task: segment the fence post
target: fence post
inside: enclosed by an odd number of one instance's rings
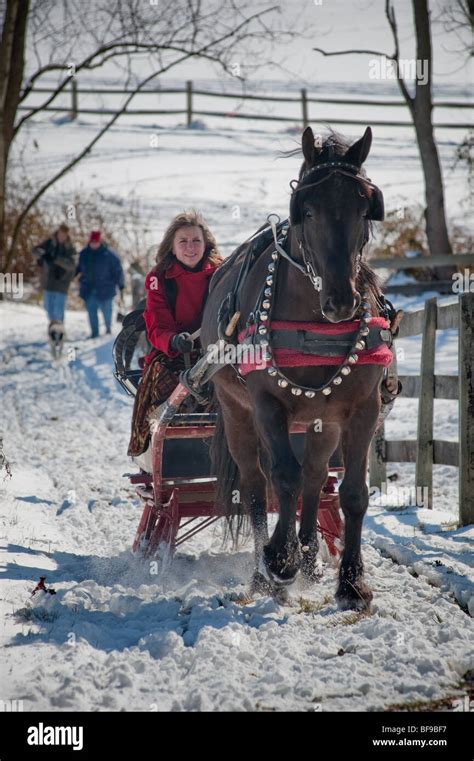
[[[309,125],[308,114],[307,92],[306,88],[301,89],[302,108],[303,128]]]
[[[437,299],[433,298],[425,301],[424,314],[424,322],[422,336],[422,343],[418,416],[418,431],[416,473],[416,486],[421,488],[428,487],[428,507],[432,509],[433,457],[433,427],[434,393],[435,349],[436,341],[437,313]]]
[[[372,440],[369,452],[369,483],[370,487],[376,487],[382,490],[382,485],[386,480],[385,440],[385,428],[383,422]]]
[[[72,119],[76,119],[78,114],[78,101],[77,82],[75,76],[72,76],[71,83],[71,109]]]
[[[473,373],[474,353],[474,293],[460,293],[459,302],[459,447],[459,519],[461,527],[474,523],[474,377]]]
[[[186,81],[187,107],[187,126],[190,127],[192,123],[193,119],[192,107],[193,103],[192,104],[193,90],[193,85],[192,81]]]

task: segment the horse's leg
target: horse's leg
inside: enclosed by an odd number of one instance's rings
[[[264,443],[270,459],[271,479],[275,494],[279,502],[279,518],[272,537],[264,549],[265,566],[277,585],[292,583],[299,569],[301,560],[299,543],[296,534],[296,513],[297,501],[302,482],[302,469],[292,450],[288,430],[287,412],[278,399],[267,393],[263,393],[254,399],[255,421],[258,434]]]
[[[344,546],[339,573],[339,582],[336,597],[340,608],[363,610],[368,608],[373,595],[363,579],[363,564],[361,554],[361,536],[363,519],[367,509],[369,499],[366,481],[369,446],[376,427],[379,410],[379,399],[375,397],[370,400],[351,417],[343,431],[342,439],[345,473],[339,492],[340,502],[345,519],[345,533]]]
[[[317,516],[321,490],[327,479],[329,459],[336,448],[340,437],[340,428],[334,424],[324,424],[322,432],[307,431],[306,436],[303,464],[303,478],[302,505],[299,537],[302,553],[301,573],[308,581],[315,581],[318,577],[316,570],[316,562],[319,545],[317,531]]]
[[[265,578],[261,572],[264,545],[269,541],[267,518],[266,491],[266,480],[260,465],[259,455],[258,440],[250,411],[236,403],[236,399],[221,387],[218,390],[218,396],[223,416],[224,425],[229,451],[239,469],[240,485],[240,499],[244,512],[249,515],[253,531],[255,550],[255,566],[251,586],[251,593],[259,593],[272,594],[274,590]]]

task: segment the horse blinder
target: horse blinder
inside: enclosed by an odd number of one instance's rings
[[[384,198],[382,192],[377,186],[373,185],[372,187],[373,191],[372,195],[370,199],[370,205],[368,213],[367,218],[374,221],[384,221]]]
[[[371,185],[373,192],[370,198],[370,206],[367,214],[367,218],[373,221],[383,221],[385,216],[384,211],[384,199],[382,191],[376,185]],[[302,208],[303,204],[299,202],[296,192],[293,192],[290,202],[289,213],[291,225],[302,225]]]

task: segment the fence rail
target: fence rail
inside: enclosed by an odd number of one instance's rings
[[[407,257],[375,258],[369,260],[370,267],[378,269],[412,270],[424,269],[428,270],[440,267],[451,267],[458,268],[474,266],[474,253],[466,253],[466,254]],[[395,293],[406,295],[416,295],[431,291],[435,291],[441,294],[448,294],[453,293],[453,280],[430,280],[399,284],[387,282],[384,286],[384,292],[388,294]]]
[[[205,116],[266,121],[294,122],[300,120],[305,127],[309,122],[309,104],[349,105],[383,107],[407,107],[404,101],[393,101],[389,99],[364,99],[350,98],[346,99],[315,97],[309,97],[306,88],[301,89],[299,96],[276,96],[268,95],[209,91],[193,88],[193,81],[186,81],[186,88],[165,88],[147,89],[136,91],[132,89],[79,87],[77,79],[73,77],[71,81],[71,108],[49,105],[41,111],[68,112],[75,119],[79,113],[114,115],[116,109],[79,108],[79,95],[131,95],[135,93],[139,96],[176,95],[185,95],[186,108],[180,109],[126,109],[125,115],[186,115],[187,126],[191,126],[195,116]],[[300,119],[295,116],[275,116],[275,115],[203,110],[194,108],[194,96],[225,99],[282,103],[300,103]],[[452,108],[467,109],[473,107],[469,103],[462,101],[434,101],[434,108]],[[324,121],[336,124],[367,125],[367,120],[334,118],[324,115]],[[372,126],[394,126],[413,127],[412,121],[393,121],[370,119]],[[436,123],[435,128],[472,129],[472,123]],[[28,97],[37,93],[52,95],[56,91],[52,88],[38,87],[31,90]],[[20,106],[19,109],[30,111],[36,107]],[[56,96],[67,94],[67,90],[63,90]],[[311,114],[313,121],[318,118]]]
[[[435,463],[459,467],[459,524],[463,525],[474,524],[474,375],[472,371],[474,360],[474,293],[462,293],[457,304],[438,306],[436,298],[426,301],[424,309],[406,313],[401,323],[399,339],[422,334],[421,372],[419,376],[400,376],[403,386],[402,397],[419,397],[417,439],[407,440],[386,440],[384,426],[380,428],[373,440],[370,453],[369,473],[370,485],[380,487],[386,480],[386,462],[416,462],[416,487],[428,487],[429,507],[432,507],[432,470]],[[459,415],[459,442],[435,440],[433,436],[434,398],[458,399]],[[436,330],[457,329],[459,336],[458,376],[435,375],[435,352]]]
[[[374,268],[383,268],[401,270],[424,268],[431,268],[441,266],[451,266],[474,265],[474,253],[467,253],[463,254],[453,254],[410,257],[401,257],[379,258],[370,259],[370,266]]]

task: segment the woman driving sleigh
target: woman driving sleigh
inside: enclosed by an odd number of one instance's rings
[[[132,422],[132,429],[128,453],[145,470],[150,470],[149,443],[149,416],[160,404],[166,400],[177,385],[179,372],[196,359],[200,348],[199,339],[192,336],[200,327],[211,277],[222,261],[215,238],[200,213],[192,210],[177,215],[168,226],[158,250],[156,264],[145,278],[146,306],[144,314],[148,338],[153,348],[145,357],[143,372],[135,400]]]

